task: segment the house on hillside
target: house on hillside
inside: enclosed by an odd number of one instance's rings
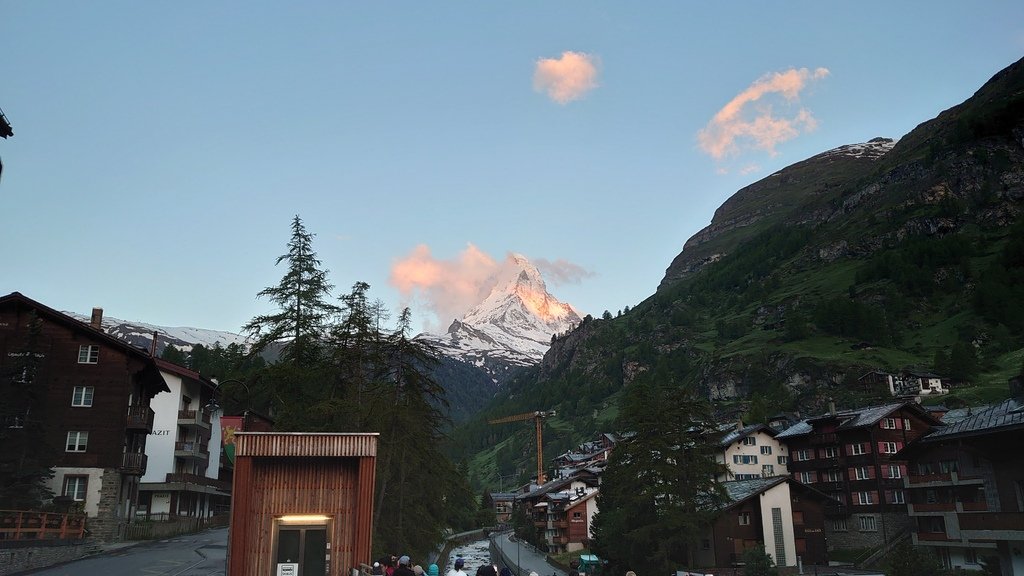
[[[153,433],[146,446],[148,466],[139,488],[140,492],[138,515],[153,519],[166,519],[176,516],[206,518],[217,512],[226,512],[230,505],[230,483],[219,479],[222,450],[222,430],[219,411],[206,409],[216,392],[216,383],[194,371],[161,359],[156,359],[156,363],[171,392],[157,395],[152,404],[155,413]]]
[[[150,403],[159,393],[170,391],[152,354],[104,333],[100,328],[103,310],[95,308],[88,325],[16,292],[0,298],[0,374],[21,354],[20,347],[26,339],[33,318],[38,318],[40,331],[32,354],[39,360],[35,373],[24,377],[21,384],[45,389],[45,410],[40,416],[5,400],[2,410],[7,417],[27,421],[39,417],[46,431],[45,444],[37,448],[46,451],[54,472],[50,487],[57,496],[72,502],[86,513],[89,533],[102,540],[114,540],[123,536],[125,527],[137,510],[140,479],[147,471],[146,440],[153,430],[154,414]]]
[[[825,509],[830,521],[825,525],[830,548],[858,548],[879,546],[889,539],[909,530],[912,524],[906,512],[903,480],[907,472],[905,464],[893,458],[905,446],[929,432],[942,423],[914,401],[906,401],[836,412],[833,406],[828,413],[803,420],[775,437],[789,447],[789,470],[795,480],[824,493],[840,504]]]
[[[764,477],[789,475],[788,464],[789,454],[785,445],[776,438],[778,432],[764,424],[744,425],[741,421],[734,424],[728,424],[721,427],[722,434],[717,443],[718,449],[715,455],[715,461],[726,466],[727,471],[718,477],[718,481],[743,480]]]
[[[982,561],[992,557],[998,557],[1002,575],[1024,575],[1024,450],[1024,398],[1017,396],[939,428],[905,447],[894,457],[907,463],[908,475],[903,479],[907,510],[912,522],[912,543],[935,551],[945,567],[981,571]]]
[[[818,491],[794,481],[787,477],[773,477],[731,481],[722,483],[731,501],[715,521],[710,532],[702,540],[696,557],[698,565],[720,569],[735,566],[742,561],[744,550],[762,545],[778,566],[796,566],[798,556],[804,564],[826,564],[827,556],[824,528],[826,507],[836,504],[830,498]]]
[[[925,371],[914,369],[905,369],[895,374],[877,370],[869,371],[857,379],[862,392],[870,394],[885,393],[895,397],[908,396],[923,396],[949,394],[948,384],[941,376]]]

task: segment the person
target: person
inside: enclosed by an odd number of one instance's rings
[[[397,561],[397,557],[393,555],[388,558],[388,559],[384,567],[385,576],[392,576],[396,568]]]
[[[439,576],[439,569],[437,565],[438,564],[433,564],[433,563],[428,566],[427,571],[427,576]]]
[[[496,568],[491,564],[484,564],[477,569],[476,576],[498,576]]]
[[[512,572],[508,566],[507,565],[503,565],[500,572],[500,576],[512,576]]]
[[[382,567],[379,561],[373,563],[371,570],[371,576],[383,576],[384,572]]]
[[[408,555],[403,555],[398,560],[398,565],[394,572],[394,576],[417,576],[414,571],[410,567],[410,559]]]
[[[630,571],[626,572],[625,576],[636,576],[636,573],[633,571]]]
[[[457,557],[454,564],[454,568],[448,572],[447,576],[467,576],[463,570],[464,564],[464,559],[461,557]]]

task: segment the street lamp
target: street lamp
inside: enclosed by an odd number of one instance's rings
[[[204,410],[211,412],[218,410],[223,410],[223,407],[218,404],[217,399],[218,393],[221,393],[221,389],[224,384],[239,384],[246,390],[246,408],[243,413],[243,417],[242,424],[244,429],[247,422],[250,400],[251,402],[251,389],[244,381],[237,379],[227,379],[219,382],[215,377],[209,378],[215,385],[214,393],[208,403],[204,406]]]

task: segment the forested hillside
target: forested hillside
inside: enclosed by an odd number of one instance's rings
[[[867,400],[853,385],[866,370],[914,367],[935,371],[953,380],[954,392],[943,399],[947,404],[974,403],[1006,396],[1007,378],[1021,372],[1024,359],[1024,225],[1020,214],[1024,196],[1024,62],[1019,61],[995,76],[968,101],[919,126],[894,144],[883,139],[826,152],[787,168],[737,192],[716,213],[711,224],[688,241],[655,294],[616,318],[586,319],[577,330],[557,339],[541,364],[513,379],[479,417],[456,431],[456,454],[471,459],[474,480],[496,485],[499,474],[527,478],[532,464],[532,435],[524,424],[510,437],[513,428],[487,426],[485,418],[535,410],[558,410],[545,429],[545,456],[554,456],[594,433],[612,429],[622,391],[639,379],[666,378],[696,386],[714,401],[721,418],[759,419],[779,410],[816,411],[830,399],[845,406]]]

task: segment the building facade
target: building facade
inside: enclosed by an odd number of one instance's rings
[[[136,511],[140,479],[147,469],[146,441],[153,428],[154,413],[150,405],[155,395],[168,390],[154,359],[150,354],[104,333],[100,328],[103,310],[94,308],[90,324],[86,324],[15,292],[0,298],[0,372],[19,358],[18,354],[30,354],[36,359],[32,374],[25,374],[20,384],[44,390],[45,411],[28,413],[27,408],[8,404],[4,409],[7,418],[32,420],[38,417],[46,431],[44,444],[37,448],[46,452],[54,473],[49,486],[58,499],[86,512],[89,533],[102,540],[118,539]],[[24,350],[23,344],[30,333],[34,333],[32,350]]]
[[[167,519],[174,516],[207,517],[219,512],[226,513],[230,505],[230,483],[219,479],[222,450],[222,430],[219,410],[208,408],[218,386],[212,381],[191,370],[157,358],[156,363],[170,392],[158,394],[151,403],[155,414],[153,431],[146,445],[148,467],[140,483],[139,515],[152,519]]]
[[[906,464],[893,458],[904,446],[928,433],[941,422],[914,402],[901,402],[851,410],[837,411],[804,420],[777,435],[777,439],[789,445],[789,470],[795,480],[826,494],[838,504],[825,507],[827,516],[826,531],[830,549],[876,547],[910,530],[911,523],[906,511],[906,496],[903,480],[907,473]]]
[[[764,424],[746,425],[739,423],[722,428],[724,432],[718,443],[719,450],[715,456],[716,462],[726,465],[727,472],[716,478],[721,482],[733,480],[743,480],[763,477],[784,476],[789,474],[789,453],[786,445],[778,440],[776,431]]]
[[[941,428],[913,443],[897,455],[906,461],[908,473],[904,480],[908,512],[913,522],[912,544],[932,549],[947,568],[981,570],[984,564],[997,563],[1003,576],[1024,576],[1024,450],[1024,403],[1019,399],[1010,399]]]

